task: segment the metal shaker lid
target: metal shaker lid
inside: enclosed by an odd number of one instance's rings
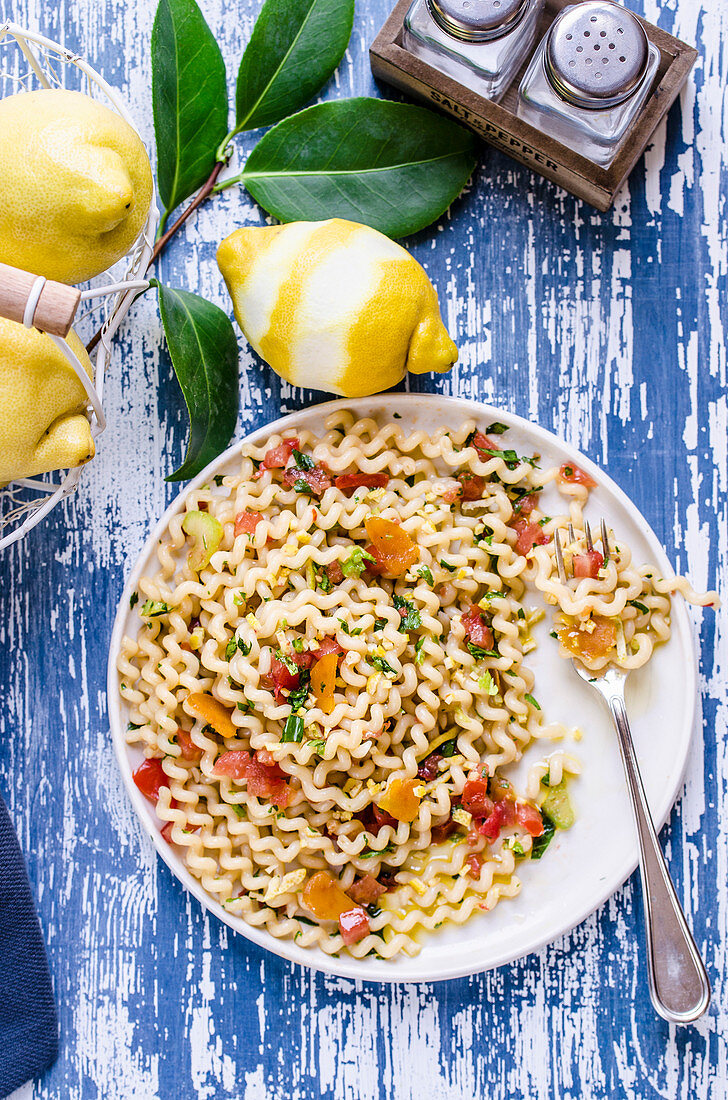
[[[544,58],[544,65],[548,79],[561,98],[578,107],[590,109],[605,109],[617,105],[630,97],[640,84],[648,64],[648,41],[643,27],[631,12],[610,0],[588,0],[582,3],[566,8],[554,22],[549,32]]]
[[[427,6],[431,16],[441,29],[453,37],[470,42],[481,42],[496,39],[511,31],[520,21],[529,7],[532,0],[427,0]]]

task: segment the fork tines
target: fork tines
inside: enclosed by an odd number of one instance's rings
[[[556,528],[554,535],[554,539],[555,553],[560,583],[567,584],[567,578],[561,541],[561,534],[560,529]]]
[[[565,584],[568,580],[562,544],[562,532],[558,527],[554,533],[554,541],[555,555],[560,582]],[[600,522],[600,533],[602,544],[602,553],[605,566],[610,559],[609,538],[606,523],[603,517]],[[584,530],[586,545],[589,552],[594,550],[593,539],[589,523],[584,521]],[[568,537],[571,544],[576,543],[576,537],[573,525],[570,521],[567,528]]]

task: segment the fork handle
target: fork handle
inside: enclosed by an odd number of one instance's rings
[[[637,828],[640,852],[640,869],[644,900],[648,953],[648,969],[651,1000],[658,1014],[670,1022],[684,1024],[694,1021],[705,1012],[710,1001],[711,991],[707,974],[679,902],[659,845],[643,786],[627,716],[622,690],[607,699],[616,726]]]

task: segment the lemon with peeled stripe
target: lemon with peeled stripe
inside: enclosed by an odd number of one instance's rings
[[[294,385],[351,397],[364,396],[386,390],[400,382],[408,370],[417,374],[448,371],[459,355],[441,320],[436,292],[423,268],[405,249],[371,227],[337,218],[320,222],[294,222],[279,226],[243,228],[232,233],[220,245],[216,257],[233,302],[236,319],[255,351],[284,379]]]

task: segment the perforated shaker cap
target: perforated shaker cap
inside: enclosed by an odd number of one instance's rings
[[[532,0],[427,0],[427,6],[431,16],[441,29],[450,35],[461,40],[472,42],[481,42],[496,39],[513,30],[523,17]]]
[[[610,0],[588,0],[582,3],[566,8],[553,24],[549,33],[544,58],[545,71],[551,84],[563,99],[576,106],[589,109],[605,109],[617,105],[630,97],[640,84],[648,64],[648,43],[644,29],[632,13]]]

